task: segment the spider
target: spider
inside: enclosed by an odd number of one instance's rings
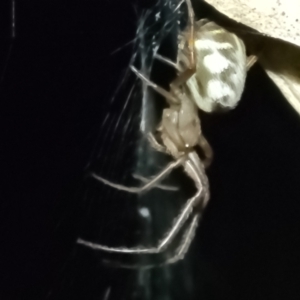
[[[212,150],[201,131],[198,108],[207,112],[235,107],[241,96],[247,71],[247,59],[243,42],[236,36],[223,29],[214,23],[203,20],[195,22],[193,9],[190,0],[184,0],[188,10],[188,22],[187,29],[180,33],[178,39],[178,55],[175,63],[157,54],[157,58],[174,67],[179,74],[170,85],[170,91],[165,90],[151,81],[138,71],[135,67],[131,66],[131,70],[147,85],[165,98],[169,106],[163,112],[161,124],[157,127],[159,141],[150,132],[149,141],[154,149],[171,155],[174,160],[170,163],[156,176],[142,187],[128,187],[113,183],[95,174],[91,175],[97,180],[114,188],[133,193],[140,193],[154,187],[176,167],[182,166],[187,175],[194,181],[197,191],[193,197],[188,199],[178,215],[173,222],[172,226],[162,239],[158,241],[157,245],[149,248],[143,247],[128,248],[124,247],[111,247],[84,240],[80,238],[76,242],[95,250],[100,250],[112,253],[141,254],[159,254],[166,250],[189,219],[189,223],[183,235],[180,244],[166,264],[173,263],[184,257],[194,237],[201,213],[206,206],[210,196],[208,179],[204,169],[209,165],[212,159]],[[200,159],[195,147],[200,147],[204,155],[204,159]],[[248,67],[254,62],[252,57],[248,62]]]

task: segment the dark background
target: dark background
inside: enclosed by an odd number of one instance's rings
[[[123,244],[131,242],[131,234],[136,228],[135,215],[124,196],[97,190],[97,183],[86,188],[87,170],[93,168],[114,179],[123,178],[135,157],[133,153],[137,144],[140,105],[135,102],[123,110],[128,90],[120,91],[116,101],[111,100],[126,71],[133,49],[131,45],[114,52],[134,38],[138,20],[142,11],[153,6],[156,1],[103,0],[99,1],[15,1],[16,17],[15,38],[12,34],[12,1],[1,2],[1,29],[0,84],[1,179],[0,190],[0,299],[232,299],[298,299],[300,291],[299,279],[300,265],[300,158],[300,119],[257,64],[249,72],[243,97],[238,107],[227,115],[201,115],[203,130],[215,153],[214,161],[208,172],[212,196],[188,258],[193,268],[184,269],[184,264],[156,270],[156,274],[180,274],[162,298],[152,291],[151,280],[144,283],[138,282],[141,274],[138,270],[121,270],[104,266],[98,255],[75,244],[83,230],[88,237],[89,229],[98,224],[104,228],[93,229],[105,240]],[[168,81],[173,75],[157,76],[157,82]],[[114,130],[122,111],[121,125]],[[187,283],[183,283],[183,278],[193,278]],[[156,218],[164,218],[165,210]],[[100,208],[103,217],[96,216]],[[134,79],[125,83],[130,87]],[[99,206],[94,209],[95,198]]]

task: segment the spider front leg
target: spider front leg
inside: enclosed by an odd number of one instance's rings
[[[195,44],[195,20],[194,13],[191,2],[190,0],[186,0],[186,2],[188,9],[188,21],[189,31],[187,41],[188,43],[187,48],[188,46],[189,56],[189,64],[188,68],[176,77],[176,78],[170,85],[172,91],[178,91],[179,86],[181,85],[190,79],[196,72],[196,65]]]
[[[130,66],[131,70],[148,86],[152,87],[155,91],[164,97],[171,105],[174,104],[179,104],[179,100],[175,97],[171,93],[160,87],[156,84],[146,77],[141,73],[133,66]]]
[[[212,148],[204,136],[201,134],[199,137],[198,145],[199,145],[202,150],[204,155],[203,164],[205,167],[205,168],[209,167],[213,159],[213,152]]]
[[[187,69],[179,74],[172,82],[170,85],[170,90],[173,92],[169,92],[155,84],[138,71],[134,66],[131,66],[131,70],[144,82],[149,86],[151,86],[153,89],[166,98],[167,101],[171,104],[180,104],[180,103],[176,96],[179,92],[179,86],[186,82],[191,77],[195,74],[196,70],[195,42],[194,36],[195,28],[195,20],[193,8],[190,0],[185,0],[188,8],[188,25],[190,29],[187,40],[188,44],[189,56],[189,65]],[[168,59],[161,56],[158,53],[156,56],[159,60],[163,61],[172,66],[178,70],[178,65],[172,62]]]

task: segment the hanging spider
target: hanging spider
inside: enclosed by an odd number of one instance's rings
[[[95,250],[100,250],[112,253],[143,254],[157,254],[166,250],[186,222],[190,222],[182,237],[181,242],[171,258],[164,263],[173,263],[184,257],[194,236],[200,216],[209,201],[209,184],[204,168],[210,164],[212,157],[212,150],[201,131],[198,109],[208,112],[231,109],[235,107],[240,99],[244,86],[247,70],[256,60],[252,57],[247,58],[244,44],[238,37],[215,24],[206,20],[195,21],[193,8],[190,0],[184,0],[188,10],[188,21],[187,28],[178,35],[178,49],[177,62],[175,63],[161,56],[156,57],[177,69],[178,75],[170,85],[170,91],[165,90],[152,82],[131,65],[131,69],[143,82],[165,98],[169,106],[163,111],[161,124],[157,128],[158,140],[150,132],[149,141],[154,149],[171,155],[174,160],[162,171],[145,185],[141,187],[128,187],[113,183],[95,174],[91,175],[97,180],[116,189],[134,193],[139,193],[153,188],[175,168],[181,166],[189,177],[194,181],[197,191],[193,197],[188,199],[168,231],[156,246],[147,248],[142,246],[133,248],[119,247],[110,247],[78,238],[77,243]],[[195,147],[200,147],[205,157],[200,159]]]

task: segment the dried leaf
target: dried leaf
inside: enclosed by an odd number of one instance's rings
[[[228,0],[224,1],[220,0],[204,0],[222,13],[228,16],[229,18],[253,28],[258,31],[267,35],[287,41],[300,46],[300,3],[294,0]]]
[[[300,19],[300,4],[296,4],[294,0],[229,0],[225,1],[217,0],[204,0],[216,9],[218,14],[219,24],[238,35],[244,41],[248,53],[258,56],[258,61],[265,70],[269,76],[279,88],[288,101],[300,115],[300,22],[298,18]]]

